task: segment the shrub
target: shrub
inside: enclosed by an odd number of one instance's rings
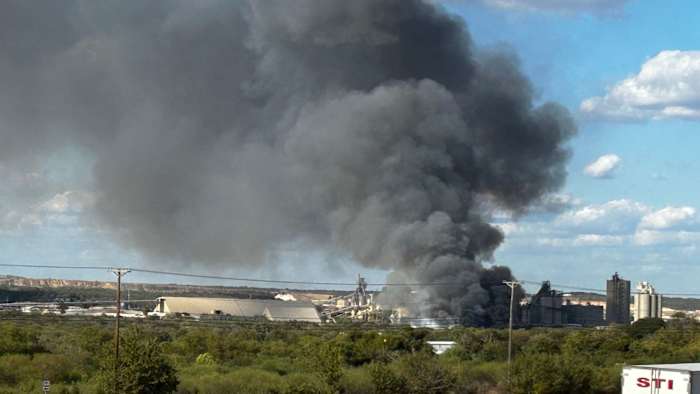
[[[340,386],[342,394],[364,394],[375,393],[376,389],[372,377],[368,368],[366,367],[361,367],[355,368],[346,369],[340,381]]]
[[[400,360],[398,365],[400,374],[406,383],[407,392],[419,394],[424,393],[448,393],[454,388],[456,381],[456,377],[447,369],[443,367],[436,357],[426,352],[417,353],[409,355]]]
[[[513,364],[511,388],[512,392],[518,394],[557,394],[580,393],[590,393],[593,380],[593,371],[591,365],[583,358],[576,358],[553,354],[541,354],[524,354],[517,358]]]
[[[293,373],[285,377],[286,383],[286,388],[283,394],[331,394],[336,391],[329,385],[326,382],[319,380],[317,375],[306,373]]]
[[[216,372],[203,375],[185,375],[177,393],[186,394],[193,393],[202,394],[240,393],[253,394],[281,394],[287,392],[287,384],[282,377],[277,374],[253,368],[245,367],[224,374]]]
[[[115,376],[115,360],[111,352],[101,367],[100,380],[102,390],[107,393],[113,393],[116,381],[120,389],[120,393],[131,394],[169,393],[174,392],[178,384],[176,372],[165,359],[160,345],[156,338],[145,336],[141,330],[131,326],[123,336],[118,371]]]

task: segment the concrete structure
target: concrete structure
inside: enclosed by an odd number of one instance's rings
[[[529,302],[524,305],[522,315],[522,320],[524,324],[529,325],[541,326],[554,325],[562,325],[564,322],[562,314],[562,294],[552,289],[549,281],[545,281],[538,292],[530,298]]]
[[[605,325],[604,313],[604,309],[602,305],[582,304],[575,304],[568,301],[562,306],[563,319],[566,324],[569,324],[585,326],[600,326]]]
[[[199,317],[203,315],[245,317],[264,317],[272,321],[301,321],[315,323],[320,323],[321,321],[315,307],[311,303],[274,300],[219,298],[182,297],[161,297],[157,299],[157,303],[154,313],[160,315],[179,314]]]
[[[601,306],[605,311],[606,303],[606,296],[601,294],[579,292],[577,293],[573,292],[571,293],[563,293],[563,301],[565,304],[584,305],[588,305]]]
[[[357,286],[353,293],[314,302],[322,309],[322,315],[332,321],[339,317],[349,318],[355,320],[375,320],[381,317],[382,308],[374,302],[374,295],[367,290],[367,283],[365,279],[358,274],[357,281]]]
[[[660,294],[656,294],[655,289],[647,282],[640,282],[637,287],[638,292],[634,297],[634,321],[647,318],[662,318],[662,297]]]
[[[607,295],[606,302],[606,321],[610,324],[619,324],[626,325],[630,324],[630,281],[622,279],[616,272],[609,281],[608,279],[606,290]]]

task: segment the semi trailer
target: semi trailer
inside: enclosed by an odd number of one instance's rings
[[[661,364],[624,366],[622,372],[622,394],[700,394],[700,363],[687,363],[685,364]]]

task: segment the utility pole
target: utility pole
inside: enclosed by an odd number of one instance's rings
[[[511,383],[511,370],[512,348],[512,331],[513,321],[514,293],[515,287],[519,285],[520,283],[516,281],[503,281],[503,285],[504,284],[509,287],[511,292],[510,296],[509,319],[509,328],[508,351],[507,363],[508,367],[508,382],[509,388]]]
[[[119,394],[119,351],[120,343],[119,326],[121,307],[121,278],[125,275],[131,271],[129,269],[121,268],[113,268],[112,271],[117,277],[117,296],[116,300],[117,304],[116,307],[115,334],[115,375],[114,379],[115,389],[115,394]]]

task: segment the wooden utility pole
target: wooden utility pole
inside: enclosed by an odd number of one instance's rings
[[[503,285],[504,284],[509,287],[511,292],[510,296],[509,319],[509,328],[508,351],[507,361],[508,369],[508,382],[509,388],[511,383],[511,370],[512,348],[512,331],[513,321],[514,293],[515,287],[519,285],[520,283],[516,281],[503,281]]]
[[[115,374],[114,378],[115,390],[115,394],[119,394],[119,370],[120,366],[119,359],[119,354],[120,340],[119,329],[121,306],[121,278],[125,275],[131,271],[124,268],[115,268],[111,270],[117,277],[117,286],[116,309],[115,332]]]

